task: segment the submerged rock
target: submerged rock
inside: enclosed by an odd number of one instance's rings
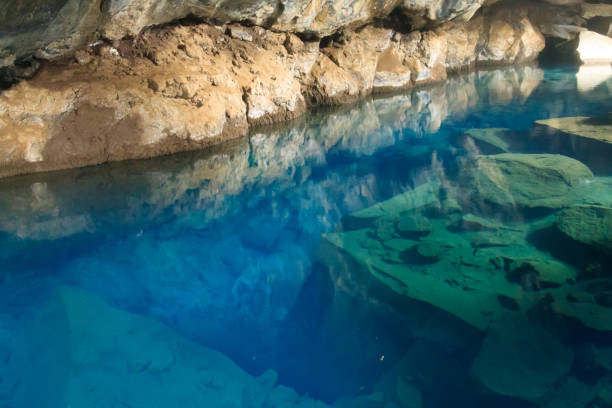
[[[569,372],[573,359],[573,352],[559,341],[558,337],[550,333],[539,326],[520,320],[511,320],[496,323],[489,328],[480,351],[472,367],[472,373],[484,387],[497,394],[519,398],[529,401],[535,401],[547,394],[555,384],[559,380]]]
[[[291,394],[291,398],[284,398],[282,407],[325,407],[322,403],[298,395],[282,386],[274,388],[274,383],[253,378],[224,355],[189,341],[158,322],[115,309],[96,297],[78,289],[63,287],[48,301],[28,330],[15,357],[12,377],[20,380],[12,394],[13,407],[113,406],[121,405],[130,406],[167,407],[180,405],[186,407],[219,406],[234,407],[277,407],[278,394]]]
[[[577,275],[575,270],[529,245],[526,238],[532,229],[547,228],[555,219],[551,217],[533,224],[506,224],[468,214],[461,217],[455,213],[447,214],[440,218],[429,218],[426,223],[422,217],[436,207],[433,200],[419,200],[417,206],[413,199],[406,199],[419,188],[353,214],[350,231],[327,234],[326,240],[355,259],[371,274],[397,294],[424,302],[449,313],[481,330],[485,330],[491,322],[521,313],[531,308],[548,295],[549,291],[572,282]],[[399,226],[403,219],[410,220],[404,232],[392,226]]]
[[[546,154],[501,154],[490,156],[478,156],[473,173],[467,176],[473,180],[477,199],[504,206],[560,208],[567,205],[568,195],[572,189],[577,187],[594,177],[592,173],[585,165],[574,159],[565,156]]]
[[[600,278],[582,281],[571,287],[567,287],[555,297],[554,301],[551,305],[551,309],[556,313],[571,319],[580,323],[586,327],[600,331],[604,331],[608,332],[612,331],[612,281],[607,278]]]
[[[561,262],[543,257],[523,258],[518,257],[516,258],[509,257],[503,259],[507,278],[511,281],[519,283],[527,290],[536,290],[541,288],[556,287],[573,280],[578,276],[575,270]]]
[[[592,246],[612,256],[612,207],[608,207],[593,205],[581,205],[579,206],[574,206],[564,209],[560,212],[555,225],[558,229],[569,237],[584,244]]]

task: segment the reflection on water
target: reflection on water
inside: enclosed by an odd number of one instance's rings
[[[612,66],[608,65],[582,65],[576,75],[578,88],[581,92],[587,92],[606,82],[612,78]],[[608,82],[607,85],[609,90],[612,85]]]
[[[572,407],[602,406],[612,370],[612,261],[612,144],[600,135],[609,133],[610,79],[582,88],[574,73],[527,67],[462,75],[440,85],[406,94],[371,99],[358,105],[310,115],[286,127],[266,131],[209,151],[0,181],[0,276],[3,282],[0,304],[0,407],[71,406],[302,407],[441,407],[445,406]],[[598,120],[537,123],[540,119],[581,116]]]

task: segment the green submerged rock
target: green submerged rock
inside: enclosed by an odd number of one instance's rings
[[[584,244],[592,246],[606,253],[612,255],[612,207],[608,207],[593,205],[579,205],[564,209],[560,212],[555,225],[558,229],[569,237]]]
[[[327,241],[359,262],[372,275],[398,294],[426,303],[451,314],[480,330],[486,330],[492,322],[519,316],[542,304],[550,304],[554,312],[579,321],[585,326],[612,332],[612,307],[612,300],[605,304],[603,294],[595,293],[601,301],[569,302],[575,292],[594,293],[594,289],[583,290],[575,284],[583,278],[576,268],[535,247],[529,238],[536,232],[558,229],[575,240],[607,251],[611,249],[612,215],[612,178],[594,177],[591,171],[581,163],[565,156],[545,154],[501,154],[476,157],[472,167],[466,167],[457,184],[439,177],[395,197],[350,215],[354,222],[343,232],[326,234]],[[528,221],[506,222],[496,218],[497,212],[488,215],[469,213],[474,201],[464,200],[469,196],[506,206],[521,208],[543,207],[561,211]],[[462,197],[465,208],[455,206],[457,197]]]
[[[372,227],[326,235],[326,240],[339,249],[349,254],[366,268],[374,276],[396,293],[427,303],[451,314],[481,330],[485,330],[491,322],[510,316],[518,315],[534,306],[547,293],[548,288],[555,288],[576,277],[576,271],[529,245],[525,238],[535,228],[552,225],[554,217],[545,223],[508,225],[468,214],[464,216],[470,229],[456,229],[456,224],[463,225],[461,220],[457,221],[450,217],[429,220],[427,236],[404,238],[399,235],[386,238],[371,232],[376,230],[377,220],[372,220]],[[412,214],[412,219],[420,219],[423,215],[418,213]],[[384,222],[389,223],[389,212],[385,212]],[[399,212],[398,220],[407,215],[403,212]],[[384,207],[386,203],[379,203],[378,208]]]
[[[573,189],[582,185],[594,177],[593,173],[581,162],[565,156],[549,154],[516,154],[512,153],[477,157],[475,166],[469,176],[477,197],[486,201],[503,206],[562,208],[568,204],[568,197]]]
[[[608,277],[597,279],[585,280],[565,289],[562,293],[555,297],[554,301],[551,305],[551,309],[558,314],[577,321],[587,327],[601,331],[612,331],[612,279]]]
[[[471,378],[485,394],[522,399],[542,407],[571,406],[575,398],[584,408],[599,392],[596,386],[585,385],[570,374],[575,352],[564,343],[554,329],[569,323],[604,332],[612,332],[612,278],[579,263],[568,264],[543,248],[542,239],[560,232],[578,242],[576,251],[586,244],[603,252],[602,259],[612,253],[612,177],[597,177],[581,162],[565,156],[549,154],[503,154],[469,157],[454,180],[436,173],[429,182],[348,216],[354,221],[344,231],[327,234],[325,238],[333,247],[357,261],[367,273],[394,293],[443,311],[485,333],[483,344],[472,365]],[[384,391],[405,406],[419,401],[418,392],[428,393],[426,375],[414,372],[415,362],[410,360],[385,382]],[[384,299],[388,295],[380,292],[379,285],[374,285],[372,293]],[[489,142],[504,148],[500,140],[491,139],[488,133]],[[566,393],[566,398],[556,398],[557,393]]]

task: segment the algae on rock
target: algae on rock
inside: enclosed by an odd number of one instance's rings
[[[612,207],[593,205],[579,205],[563,209],[559,214],[556,225],[559,230],[571,238],[579,242],[592,246],[612,256]]]
[[[488,156],[480,156],[476,158],[475,166],[466,175],[474,187],[473,195],[477,199],[503,206],[518,207],[538,207],[561,208],[567,205],[568,196],[574,188],[581,186],[594,177],[592,172],[582,163],[566,156],[546,154],[522,154],[513,153]]]

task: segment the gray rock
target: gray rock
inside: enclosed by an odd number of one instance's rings
[[[253,37],[245,27],[238,25],[233,25],[227,28],[228,33],[232,38],[236,39],[250,42],[253,41]]]

